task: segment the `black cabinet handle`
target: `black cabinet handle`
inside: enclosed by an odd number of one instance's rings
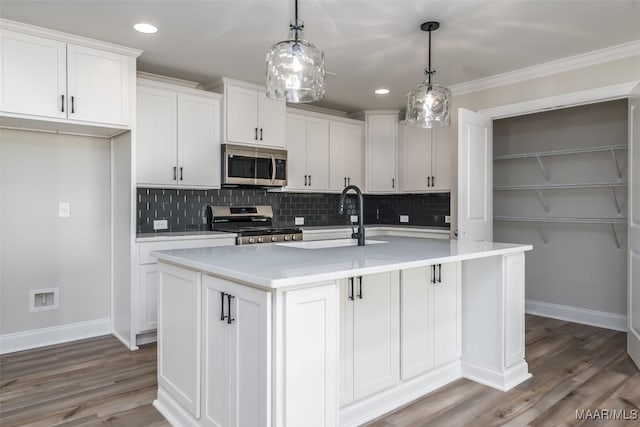
[[[182,182],[183,178],[183,167],[180,167],[180,179]]]
[[[348,299],[353,301],[354,299],[354,278],[352,277],[350,278],[349,279],[349,283],[350,289]]]
[[[359,286],[359,290],[358,297],[359,299],[363,299],[362,284],[362,276],[358,276]]]
[[[258,140],[258,128],[256,128],[258,127],[254,128],[255,132],[254,139],[257,140]]]
[[[438,283],[442,283],[441,276],[441,269],[442,265],[440,264],[438,264]]]
[[[71,113],[73,114],[75,113],[74,108],[74,101],[75,97],[73,96],[71,96]]]
[[[431,179],[431,185],[432,187],[435,186],[435,176],[432,176]]]
[[[221,292],[221,312],[220,321],[224,321],[227,317],[224,313],[224,303],[226,294],[227,293]]]
[[[392,178],[392,188],[395,189],[395,178]]]
[[[427,186],[430,187],[431,185],[430,181],[430,177],[428,177],[427,180]]]
[[[64,112],[65,111],[64,106],[65,95],[63,93],[61,96],[61,112]]]
[[[348,184],[348,185],[352,185],[350,183],[350,177],[347,178]]]
[[[264,140],[263,139],[263,130],[264,129],[260,128],[260,141]]]
[[[304,185],[307,186],[307,175],[304,175]]]
[[[432,265],[431,268],[431,283],[435,284],[436,282],[435,269],[435,265]]]
[[[177,180],[177,167],[174,166],[173,169],[173,179],[174,181]]]
[[[344,187],[348,186],[347,185],[347,179],[345,176],[344,181]]]
[[[311,175],[308,175],[308,178],[309,186],[311,186]]]
[[[237,319],[233,318],[232,319],[231,310],[231,300],[235,297],[230,294],[227,294],[228,310],[227,323],[230,324]]]

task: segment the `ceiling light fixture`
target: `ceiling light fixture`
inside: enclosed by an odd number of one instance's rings
[[[270,99],[285,100],[290,103],[306,103],[321,100],[325,93],[325,73],[324,52],[317,46],[303,39],[304,22],[298,18],[298,0],[295,0],[295,19],[290,22],[290,39],[276,43],[266,55],[266,94]]]
[[[140,32],[150,34],[156,33],[158,30],[156,26],[146,23],[138,23],[134,25],[134,29]]]
[[[407,103],[405,121],[406,125],[423,128],[429,128],[450,125],[451,91],[444,87],[437,85],[431,83],[431,76],[437,72],[431,68],[431,32],[437,30],[440,26],[439,22],[433,21],[429,21],[420,25],[421,30],[429,32],[428,68],[425,71],[427,78],[424,82],[413,88],[407,95]]]
[[[377,95],[385,95],[390,93],[390,90],[385,88],[379,88],[381,89],[377,89],[373,92]]]

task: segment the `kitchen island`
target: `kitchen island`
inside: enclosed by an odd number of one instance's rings
[[[506,391],[530,377],[524,355],[524,253],[532,246],[388,236],[369,239],[365,247],[354,246],[352,239],[283,243],[265,245],[186,249],[154,252],[160,263],[158,354],[158,398],[153,404],[175,426],[358,426],[457,379],[463,377]]]

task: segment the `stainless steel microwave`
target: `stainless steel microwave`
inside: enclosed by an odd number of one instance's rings
[[[287,183],[287,151],[285,150],[235,145],[227,144],[222,144],[222,184],[225,186],[252,186],[275,187],[285,186]]]

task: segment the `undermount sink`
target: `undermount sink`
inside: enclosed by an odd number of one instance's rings
[[[275,243],[275,245],[297,248],[306,249],[318,249],[342,247],[353,246],[357,246],[358,242],[356,239],[334,239],[330,240],[305,241],[297,242],[293,242]],[[376,244],[388,243],[387,241],[377,240],[369,240],[365,240],[365,245]]]

